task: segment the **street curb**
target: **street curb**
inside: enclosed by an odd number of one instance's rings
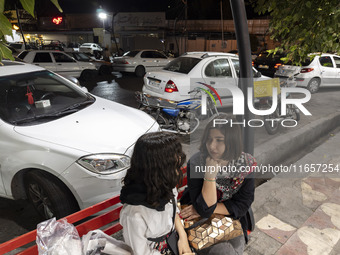
[[[340,110],[327,116],[312,122],[306,125],[301,128],[291,132],[283,134],[268,141],[260,145],[255,147],[255,151],[254,155],[257,161],[258,165],[274,165],[283,161],[288,158],[297,151],[303,149],[306,145],[311,144],[315,141],[340,125]]]

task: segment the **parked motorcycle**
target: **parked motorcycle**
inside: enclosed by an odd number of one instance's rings
[[[192,95],[190,99],[184,100],[177,102],[161,98],[154,97],[144,93],[136,92],[136,99],[140,104],[139,108],[153,117],[158,123],[163,131],[164,131],[186,135],[191,134],[198,128],[200,121],[199,119],[207,116],[209,117],[214,116],[218,113],[215,104],[209,96],[207,96],[207,115],[203,116],[201,115],[202,93],[206,93],[203,90],[197,87],[188,93]]]
[[[300,120],[300,112],[298,108],[294,105],[290,104],[287,104],[286,111],[286,115],[281,115],[281,102],[279,94],[278,97],[278,101],[276,110],[273,113],[269,115],[264,116],[264,125],[266,130],[268,134],[273,135],[277,133],[282,125],[282,121],[289,119],[293,120],[297,122]],[[296,83],[293,78],[290,78],[286,79],[280,79],[280,87],[295,87]],[[260,107],[263,108],[267,109],[271,107],[272,103],[272,98],[261,98],[260,101]],[[292,97],[290,93],[287,93],[287,98],[291,98]]]

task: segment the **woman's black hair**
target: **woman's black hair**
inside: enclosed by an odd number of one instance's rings
[[[221,113],[213,118],[207,125],[204,131],[203,136],[201,141],[200,150],[202,154],[206,157],[209,155],[206,145],[209,135],[210,130],[215,129],[219,130],[224,136],[225,150],[223,156],[225,160],[237,160],[240,156],[243,150],[243,146],[241,129],[239,124],[230,124],[237,122],[236,118],[225,113]]]
[[[170,201],[174,195],[172,190],[182,181],[182,173],[181,168],[185,161],[186,157],[182,150],[182,146],[176,135],[174,134],[162,132],[155,132],[142,135],[136,142],[131,160],[131,166],[123,180],[124,185],[127,185],[137,183],[144,183],[147,191],[147,203],[155,207],[159,205],[160,200]]]

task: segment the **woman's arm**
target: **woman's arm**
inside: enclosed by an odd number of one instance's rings
[[[199,154],[195,154],[189,161],[187,165],[188,187],[189,196],[195,210],[200,216],[205,218],[209,218],[214,211],[216,206],[216,203],[209,207],[206,203],[204,198],[203,197],[202,193],[202,189],[204,182],[203,177],[204,179],[204,173],[198,172],[200,173],[195,173],[195,168],[200,164],[199,161]],[[189,214],[189,209],[190,208],[186,209]],[[216,190],[216,184],[214,181],[215,188]],[[183,216],[183,218],[188,218],[184,216]],[[182,211],[181,214],[182,216]]]
[[[187,235],[182,224],[180,219],[177,213],[176,212],[175,223],[175,228],[179,236],[178,245],[179,254],[190,253],[191,253],[190,247],[188,242]]]
[[[217,203],[217,205],[214,211],[214,213],[216,213],[228,216],[229,214],[230,216],[230,214],[228,210],[224,204],[222,203]]]
[[[207,157],[206,162],[206,172],[204,176],[204,180],[202,190],[202,194],[205,201],[208,207],[210,207],[216,204],[217,202],[216,178],[219,169],[221,165],[227,165],[228,162],[223,160],[217,161],[210,157]],[[221,206],[216,205],[219,207]]]
[[[223,204],[228,211],[230,216],[235,218],[239,218],[245,215],[254,200],[255,186],[255,182],[253,177],[249,175],[244,181],[240,189],[233,195],[231,199],[226,200]]]

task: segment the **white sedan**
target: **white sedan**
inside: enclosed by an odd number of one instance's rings
[[[309,57],[302,63],[302,66],[284,65],[280,66],[278,70],[275,74],[275,77],[279,77],[281,79],[286,79],[292,77],[295,79],[297,86],[306,87],[311,93],[315,93],[319,90],[320,86],[329,87],[340,86],[340,56],[331,54],[320,54],[322,55],[317,55],[313,58]]]
[[[220,96],[223,105],[217,103],[217,107],[232,105],[232,95],[229,89],[232,86],[238,86],[239,68],[239,60],[237,55],[228,53],[212,52],[189,52],[175,59],[166,66],[163,70],[155,72],[148,72],[144,77],[143,93],[156,97],[164,98],[169,100],[178,101],[189,99],[191,95],[187,93],[197,87],[207,88],[204,84],[212,87]],[[254,81],[272,79],[262,75],[253,68],[254,77]]]
[[[113,67],[114,71],[123,72],[130,72],[135,73],[137,77],[143,77],[145,73],[150,71],[159,70],[166,66],[167,64],[173,60],[173,58],[169,58],[163,53],[159,51],[155,50],[136,50],[130,51],[125,53],[122,57],[115,57],[113,60]]]
[[[121,187],[121,181],[130,165],[130,159],[135,142],[140,136],[148,132],[158,131],[159,127],[155,120],[143,112],[90,94],[61,76],[37,66],[17,62],[3,61],[0,70],[0,196],[11,199],[29,199],[42,217],[47,218],[55,217],[59,218],[102,201],[119,194]]]
[[[60,51],[48,50],[34,50],[32,51],[24,51],[19,54],[18,58],[22,59],[24,62],[40,66],[49,70],[55,72],[64,76],[72,76],[78,78],[80,77],[86,80],[93,76],[94,70],[96,70],[96,66],[92,63],[88,62],[79,62],[70,56],[65,53]]]

